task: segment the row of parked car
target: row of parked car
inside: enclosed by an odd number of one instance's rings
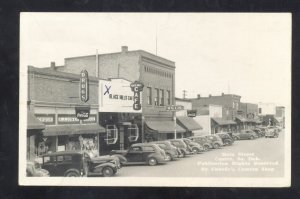
[[[186,138],[163,140],[165,141],[157,141],[146,143],[140,143],[134,144],[127,150],[112,150],[110,155],[102,156],[98,156],[91,152],[87,151],[64,151],[45,154],[40,157],[40,163],[34,162],[27,162],[27,176],[63,176],[68,177],[91,176],[101,176],[108,177],[116,174],[122,166],[136,164],[147,164],[152,166],[188,156],[200,153],[214,149],[218,149],[224,146],[228,146],[233,144],[235,140],[244,139],[254,139],[260,137],[278,137],[280,129],[276,127],[262,127],[251,130],[244,130],[238,133],[219,133],[211,135],[195,136]]]

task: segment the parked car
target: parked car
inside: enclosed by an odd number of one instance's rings
[[[237,140],[248,139],[252,139],[250,140],[257,138],[258,138],[257,134],[251,130],[243,130],[240,132],[233,133],[233,139]]]
[[[31,177],[47,177],[49,176],[49,172],[46,170],[41,168],[41,166],[38,162],[32,161],[28,161],[26,165],[26,176]]]
[[[206,137],[196,136],[191,136],[193,137],[189,137],[187,138],[193,141],[198,143],[203,146],[204,150],[204,151],[208,151],[208,150],[213,148],[213,147],[210,141],[208,141]]]
[[[190,152],[194,153],[195,154],[199,153],[203,151],[204,151],[204,149],[200,144],[193,141],[187,138],[181,138],[189,148]]]
[[[179,139],[169,139],[171,140],[167,140],[171,142],[171,144],[179,149],[181,154],[181,157],[186,157],[184,156],[188,155],[192,154],[190,150],[189,151],[188,147],[183,140]]]
[[[256,133],[256,135],[259,137],[264,137],[265,135],[265,133],[261,132],[263,131],[258,128],[256,128],[252,130]]]
[[[268,128],[266,127],[259,127],[259,128],[261,131],[263,135],[264,137],[265,135],[265,134],[268,130]]]
[[[56,152],[42,155],[42,168],[48,170],[51,176],[63,176],[70,177],[89,176],[102,175],[106,177],[111,176],[117,173],[120,168],[121,168],[120,163],[118,158],[110,156],[96,156],[86,151],[59,151],[61,152]]]
[[[220,137],[221,138],[224,145],[227,146],[232,145],[234,141],[233,137],[232,139],[231,136],[229,134],[222,132],[224,133],[217,133],[216,135]]]
[[[112,150],[110,154],[114,156],[118,157],[121,159],[121,164],[125,165],[138,164],[147,164],[151,166],[157,165],[157,164],[166,162],[167,158],[166,154],[163,149],[161,149],[158,145],[151,143],[137,143],[137,144],[130,145],[132,146],[127,150]]]
[[[171,141],[155,141],[153,142],[149,142],[157,145],[159,146],[159,147],[165,151],[168,162],[170,160],[176,160],[174,159],[179,157],[179,155],[178,148],[174,146],[169,142]]]
[[[276,138],[279,136],[279,132],[277,128],[272,126],[270,127],[268,127],[268,131],[266,131],[265,136],[267,138],[271,138],[269,137]]]
[[[217,149],[221,147],[222,145],[223,147],[223,142],[221,138],[219,136],[215,135],[206,135],[203,137],[206,137],[208,141],[210,141],[212,146],[213,146],[214,149]]]

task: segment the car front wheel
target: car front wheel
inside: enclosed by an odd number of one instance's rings
[[[194,154],[196,154],[200,152],[197,148],[193,148],[192,150]]]
[[[253,140],[254,138],[254,136],[250,136],[250,140]]]
[[[103,171],[103,176],[106,177],[111,177],[114,173],[112,168],[110,167],[104,167],[102,173]]]
[[[167,161],[171,161],[172,160],[172,156],[170,154],[166,154],[166,157]]]
[[[216,143],[213,145],[215,149],[221,148],[219,147],[221,146],[217,143]]]
[[[204,151],[208,151],[209,150],[209,146],[207,145],[204,146]]]
[[[238,137],[234,136],[233,138],[234,140],[238,140]]]
[[[68,177],[79,177],[80,176],[79,172],[75,171],[71,171],[67,172],[65,176]]]
[[[150,166],[154,166],[157,165],[157,160],[155,158],[151,157],[150,159],[149,157],[148,163]]]

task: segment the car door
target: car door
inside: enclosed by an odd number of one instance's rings
[[[240,139],[247,139],[247,135],[248,136],[246,131],[241,131],[240,135]]]
[[[147,162],[150,155],[156,152],[155,151],[155,150],[153,146],[142,146],[142,152],[143,150],[142,159],[143,162]]]
[[[142,151],[142,147],[140,146],[132,146],[128,151],[126,157],[128,162],[142,162],[142,156],[143,152]]]
[[[44,169],[48,171],[50,176],[58,176],[57,167],[56,160],[56,156],[44,156],[43,158],[43,162],[42,169]]]

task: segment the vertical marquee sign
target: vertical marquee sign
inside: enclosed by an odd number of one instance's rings
[[[142,92],[144,85],[140,82],[136,81],[130,84],[131,89],[134,93],[134,97],[133,98],[134,102],[133,107],[134,110],[141,110],[140,95],[141,90]]]
[[[81,100],[81,101],[86,102],[89,100],[89,89],[88,85],[89,87],[88,80],[88,72],[86,70],[82,70],[80,74],[80,92],[79,96]]]

